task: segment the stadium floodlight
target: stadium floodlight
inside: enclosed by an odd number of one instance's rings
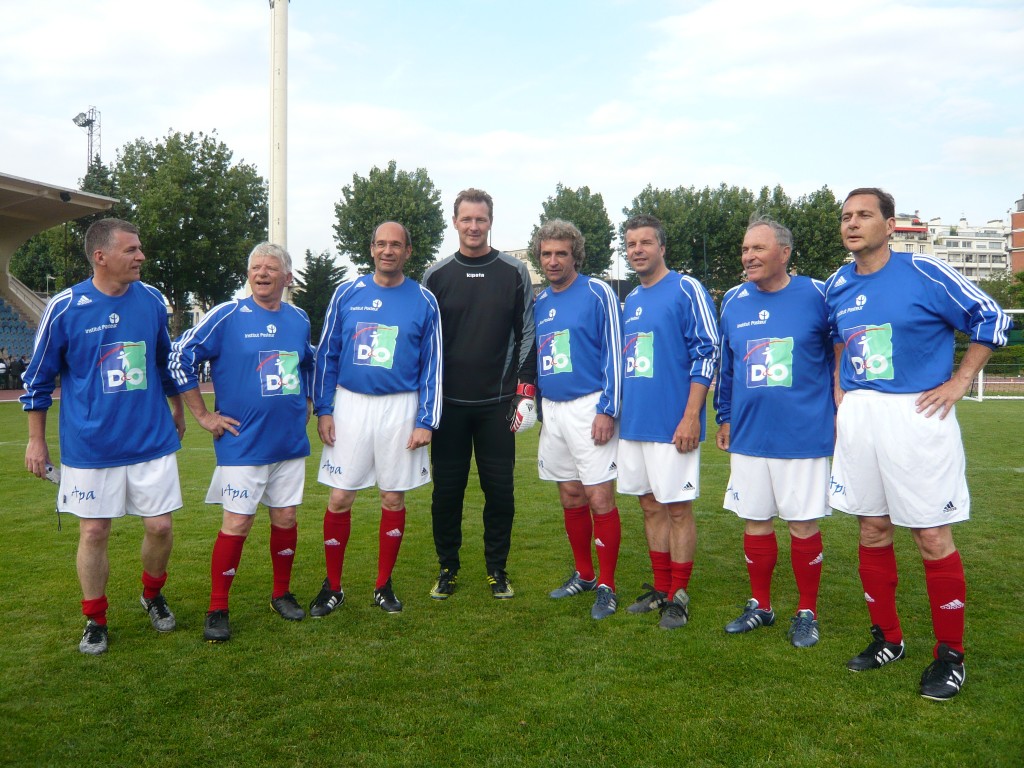
[[[90,125],[93,121],[83,112],[79,112],[73,119],[74,124],[80,127],[86,127]]]

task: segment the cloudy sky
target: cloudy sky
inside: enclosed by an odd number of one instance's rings
[[[1024,191],[1024,4],[1017,0],[870,0],[836,3],[817,0],[664,0],[374,0],[293,0],[289,7],[288,247],[294,255],[333,248],[333,208],[343,185],[394,158],[401,169],[425,168],[441,192],[447,218],[456,193],[467,185],[484,188],[496,198],[493,245],[507,249],[523,247],[547,197],[558,183],[602,193],[614,224],[643,186],[782,186],[793,198],[827,186],[839,195],[858,185],[881,185],[895,194],[898,210],[975,224],[1002,217]],[[269,171],[269,51],[271,12],[267,0],[32,0],[0,0],[0,171],[73,188],[85,171],[87,136],[70,119],[94,105],[102,114],[102,158],[109,164],[123,145],[139,137],[155,142],[171,130],[215,132],[243,160]],[[458,247],[450,232],[441,253]]]

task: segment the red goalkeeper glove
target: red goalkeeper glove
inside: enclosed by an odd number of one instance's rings
[[[510,422],[510,430],[514,433],[522,432],[531,428],[535,425],[537,420],[536,393],[536,386],[525,383],[520,383],[517,388],[516,394],[511,403],[508,418]]]

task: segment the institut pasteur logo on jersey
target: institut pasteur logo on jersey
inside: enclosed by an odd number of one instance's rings
[[[147,389],[146,372],[146,342],[117,342],[101,345],[99,366],[104,393],[115,393]]]

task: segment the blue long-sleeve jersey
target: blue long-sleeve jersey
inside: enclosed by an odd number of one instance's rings
[[[181,335],[172,345],[169,367],[179,391],[185,392],[198,386],[199,367],[203,361],[210,361],[218,411],[241,422],[236,436],[226,432],[214,442],[218,466],[260,466],[310,455],[310,446],[306,430],[307,400],[311,389],[314,354],[310,341],[310,325],[307,314],[300,308],[284,302],[276,312],[263,308],[250,297],[226,302],[214,307],[198,324]]]
[[[381,287],[375,283],[372,274],[342,283],[336,290],[328,309],[321,339],[317,350],[313,390],[314,407],[318,416],[332,413],[335,390],[339,385],[350,391],[371,395],[417,392],[419,397],[416,426],[433,430],[439,426],[441,412],[442,350],[441,324],[437,303],[432,293],[408,277],[395,287]]]
[[[753,283],[745,283],[728,290],[723,299],[720,324],[721,356],[714,398],[717,424],[730,423],[730,452],[768,458],[814,458],[831,456],[834,439],[834,405],[832,391],[833,351],[822,282],[795,275],[786,287],[776,292],[761,292]]]
[[[623,312],[623,343],[624,379],[620,437],[628,440],[669,443],[684,413],[692,381],[710,386],[718,354],[719,337],[713,302],[703,285],[692,277],[671,271],[651,287],[638,286],[627,296]],[[701,441],[705,436],[705,410],[701,407]]]
[[[840,385],[844,390],[867,389],[891,393],[912,393],[926,391],[946,382],[952,376],[954,329],[967,334],[972,341],[992,348],[1006,344],[1010,321],[993,299],[946,264],[930,256],[890,252],[889,261],[877,272],[864,275],[856,273],[855,264],[844,265],[826,281],[826,297],[833,343],[843,345],[840,369]]]
[[[538,383],[542,397],[554,401],[565,402],[599,391],[601,395],[596,406],[596,413],[617,417],[620,409],[622,377],[620,309],[615,294],[605,282],[580,274],[568,288],[556,292],[549,287],[538,295],[534,310],[536,328]]]
[[[56,295],[45,308],[35,340],[33,355],[24,374],[25,394],[20,397],[25,411],[49,409],[58,374],[61,382],[61,404],[59,418],[61,463],[80,468],[103,468],[151,461],[179,450],[180,443],[166,398],[178,394],[166,367],[170,347],[165,300],[158,290],[141,282],[131,283],[124,294],[114,297],[97,290],[90,278]]]

